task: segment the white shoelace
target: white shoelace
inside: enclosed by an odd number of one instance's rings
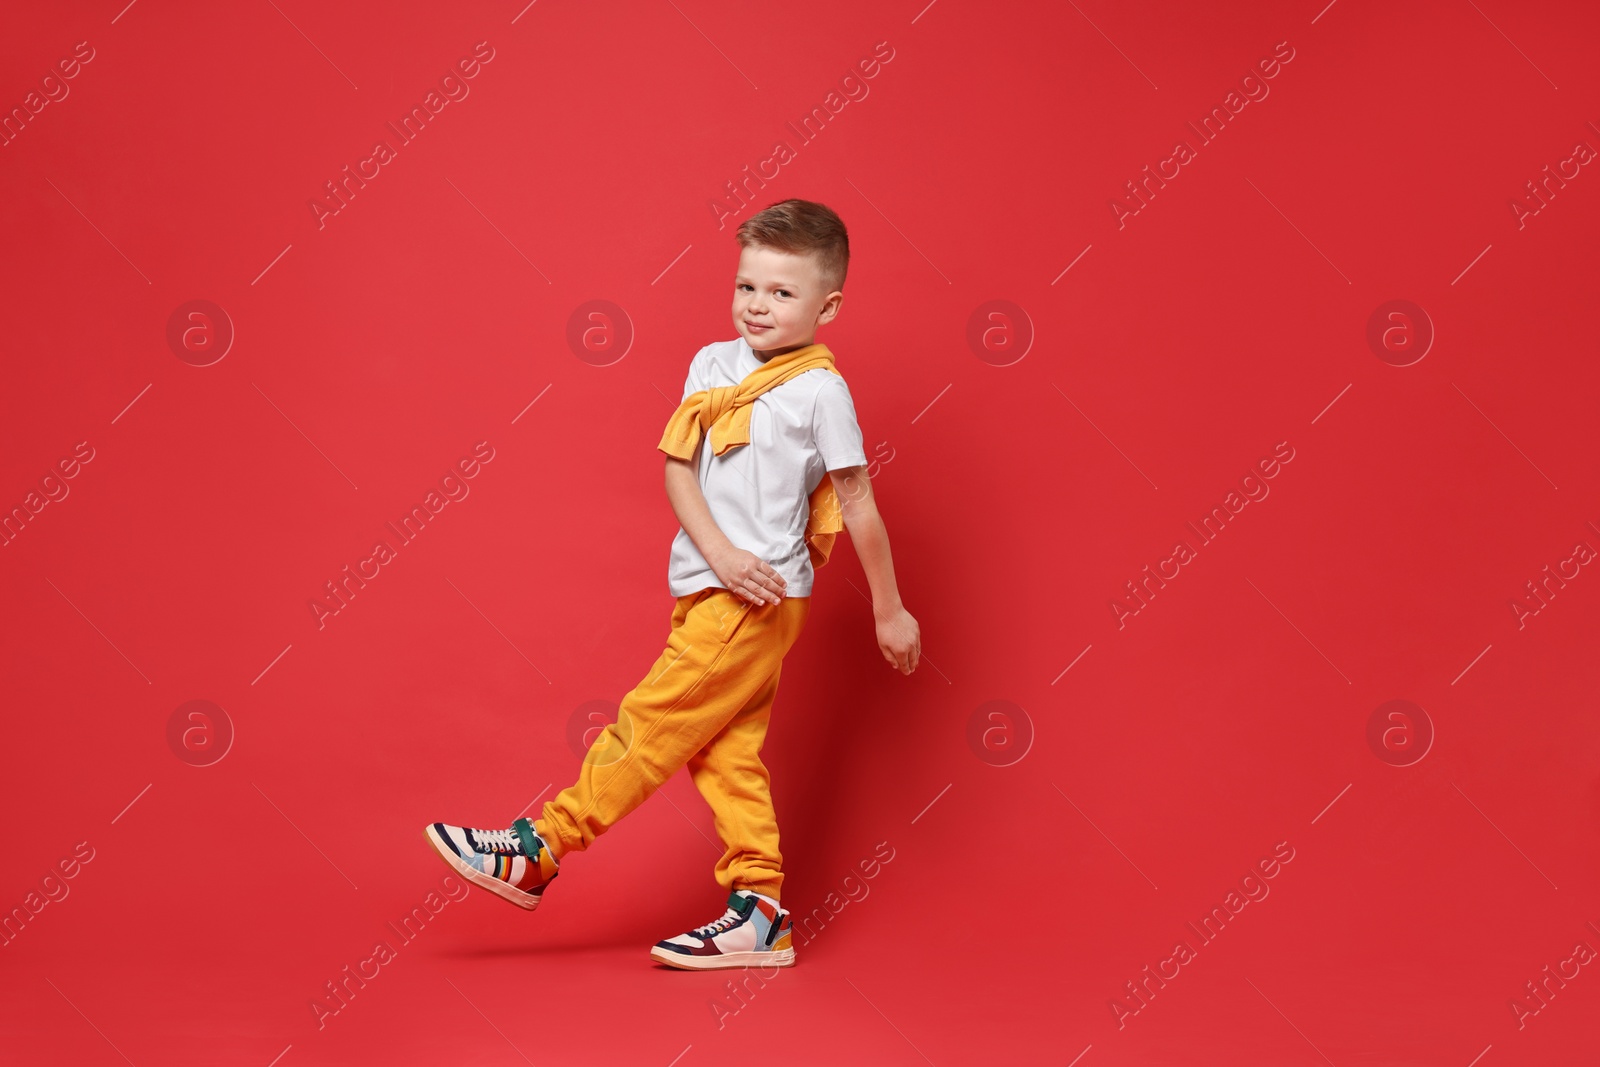
[[[492,850],[517,854],[524,854],[520,839],[514,830],[498,830],[494,831],[474,830],[473,837],[481,845],[486,846]]]
[[[704,939],[724,932],[743,918],[737,911],[730,907],[725,912],[723,916],[711,923],[698,928],[694,931],[694,935]]]

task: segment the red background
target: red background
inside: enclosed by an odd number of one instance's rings
[[[83,440],[95,455],[0,553],[6,717],[0,792],[9,821],[0,906],[18,908],[80,841],[94,855],[0,952],[4,1059],[23,1064],[645,1063],[1562,1065],[1593,1062],[1600,979],[1590,964],[1519,1022],[1511,1000],[1582,945],[1600,949],[1595,585],[1586,566],[1520,626],[1511,600],[1599,535],[1593,294],[1600,179],[1586,166],[1520,226],[1511,200],[1600,134],[1592,4],[1027,4],[472,3],[463,5],[111,4],[10,10],[0,42],[0,103],[11,109],[85,39],[95,55],[0,153],[6,343],[0,505],[14,508]],[[825,201],[850,224],[854,257],[841,319],[823,332],[856,399],[904,600],[923,628],[923,666],[907,679],[880,659],[865,578],[846,538],[819,577],[811,620],[787,665],[768,745],[794,910],[840,909],[780,976],[732,1001],[722,975],[663,970],[646,949],[721,910],[709,813],[683,774],[572,863],[532,916],[475,891],[402,946],[390,929],[449,873],[420,836],[427,820],[501,826],[576,775],[571,716],[634,686],[666,640],[671,515],[655,444],[697,348],[729,337],[734,222],[790,195]],[[495,451],[469,489],[320,630],[308,603],[481,440]],[[469,87],[321,228],[308,204],[481,41],[494,50]],[[1120,629],[1110,603],[1282,441],[1294,452],[1253,502]],[[224,359],[195,367],[166,342],[167,321],[188,300],[214,301],[237,333]],[[1437,336],[1422,360],[1395,367],[1365,339],[1374,310],[1396,298],[1419,305]],[[174,711],[192,699],[218,704],[235,734],[221,761],[196,767],[167,738]],[[620,306],[634,335],[620,360],[569,347],[568,318],[591,299]],[[1188,930],[1282,841],[1294,855],[1210,945]],[[882,41],[894,55],[809,145],[788,130]],[[1189,130],[1282,42],[1294,55],[1210,145]],[[1121,226],[1110,202],[1182,138],[1198,155]],[[782,138],[796,156],[720,225],[709,203]],[[398,954],[320,1027],[312,1002],[382,939]],[[1182,937],[1198,954],[1135,1014],[1110,1005]],[[1390,699],[1419,705],[1435,739],[1415,763],[1415,732],[1370,745],[1368,721]],[[991,299],[1020,306],[992,345],[969,345],[969,321]],[[870,882],[844,881],[883,841],[895,856]]]

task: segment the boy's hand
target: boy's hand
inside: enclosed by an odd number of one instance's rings
[[[731,546],[714,558],[707,561],[723,585],[736,595],[755,604],[780,603],[786,587],[786,581],[774,568],[750,551]]]
[[[892,612],[882,613],[875,612],[877,641],[886,660],[907,676],[915,670],[920,659],[920,628],[913,616],[902,607]]]

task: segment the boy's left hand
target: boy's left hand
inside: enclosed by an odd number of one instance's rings
[[[920,658],[920,627],[912,615],[902,607],[895,611],[886,613],[875,613],[877,642],[886,660],[907,676],[916,669]]]

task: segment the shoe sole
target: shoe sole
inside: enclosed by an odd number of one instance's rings
[[[793,948],[762,952],[749,951],[729,953],[715,956],[692,956],[657,948],[651,950],[651,959],[672,968],[696,970],[758,967],[789,967],[795,965],[795,952]]]
[[[536,909],[540,901],[540,894],[530,894],[472,868],[464,863],[455,853],[448,843],[441,838],[434,829],[433,824],[425,826],[425,838],[451,868],[471,883],[489,891],[523,909],[530,911]]]

